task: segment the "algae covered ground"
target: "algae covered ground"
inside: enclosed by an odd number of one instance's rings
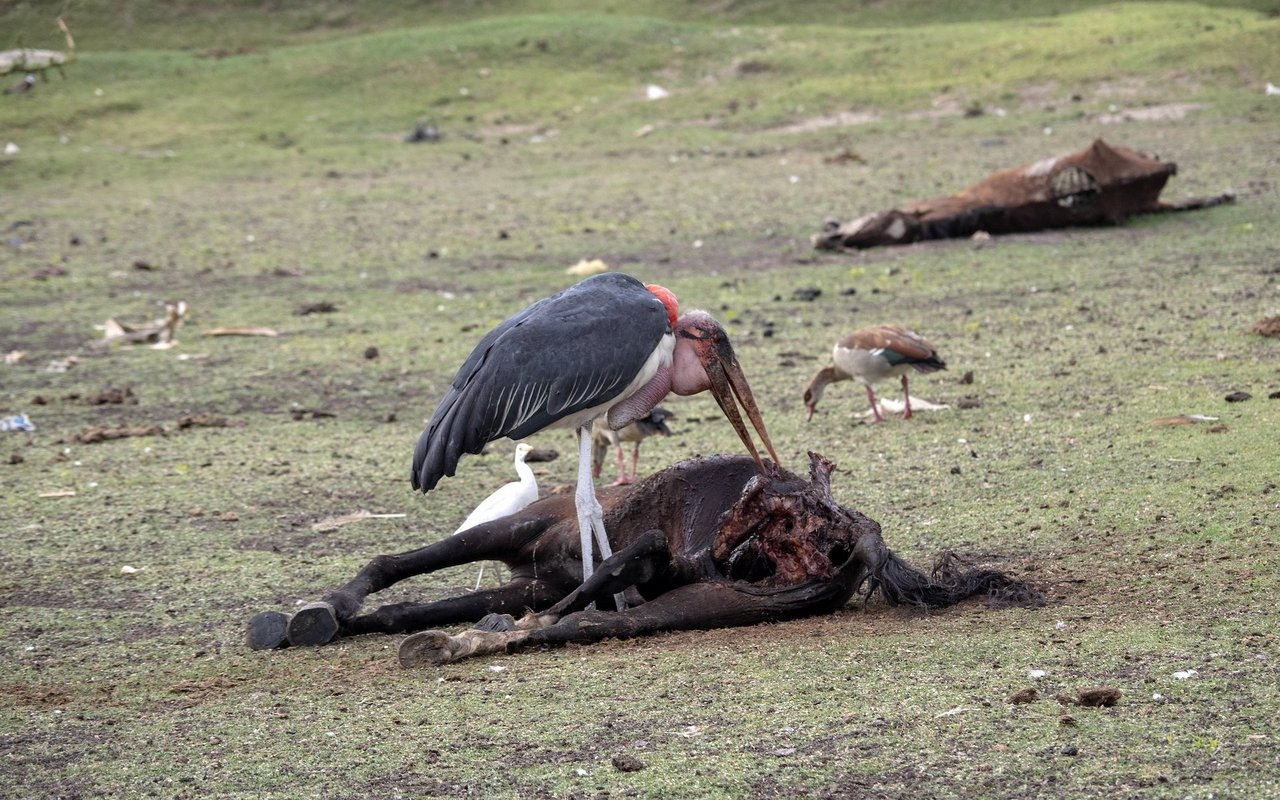
[[[1280,683],[1276,680],[1280,438],[1280,341],[1250,331],[1256,321],[1280,313],[1280,98],[1264,92],[1280,79],[1280,8],[1273,3],[877,3],[855,11],[836,3],[213,3],[68,3],[78,59],[29,93],[0,95],[0,206],[0,417],[26,413],[36,430],[0,433],[0,797],[851,797],[1280,797]],[[799,470],[809,449],[836,460],[835,497],[881,522],[889,547],[920,566],[945,548],[1031,580],[1052,599],[1045,608],[995,610],[977,602],[926,614],[871,603],[800,622],[522,653],[430,670],[401,670],[394,637],[360,637],[317,649],[252,652],[242,642],[249,615],[313,599],[373,558],[447,536],[479,499],[512,476],[509,442],[496,443],[427,496],[410,491],[407,465],[417,436],[457,365],[489,326],[575,280],[564,271],[584,258],[660,283],[725,322],[786,466]],[[1179,163],[1166,199],[1236,191],[1237,203],[1200,212],[1137,218],[1124,225],[841,254],[814,252],[808,239],[824,222],[956,190],[998,169],[1081,148],[1098,136]],[[909,324],[937,344],[949,370],[912,380],[913,394],[951,408],[865,426],[861,388],[836,384],[807,424],[800,395],[839,334],[877,321]],[[711,399],[674,399],[675,435],[643,446],[641,471],[740,446]],[[191,308],[172,348],[92,345],[105,321],[150,322],[179,300]],[[0,46],[62,47],[51,3],[0,3]],[[465,590],[476,572],[463,568],[405,582],[377,599],[439,598]],[[530,441],[562,455],[536,468],[544,490],[574,477],[570,434],[546,431]],[[1114,707],[1063,705],[1054,698],[1097,686],[1120,690]],[[277,337],[204,337],[227,326],[270,326]],[[404,143],[415,123],[436,125],[439,142]],[[146,434],[97,442],[91,432],[125,427]],[[360,510],[392,516],[313,526]],[[1213,419],[1175,426],[1154,421],[1185,414]],[[1015,705],[1009,697],[1034,686],[1040,699]]]

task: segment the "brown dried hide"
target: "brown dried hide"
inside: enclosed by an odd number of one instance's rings
[[[911,203],[903,208],[865,215],[848,223],[828,222],[822,231],[811,238],[816,249],[865,248],[943,238],[968,237],[976,233],[1003,234],[1076,226],[1116,224],[1136,214],[1197,209],[1234,201],[1232,193],[1171,204],[1158,200],[1168,178],[1177,172],[1176,164],[1154,159],[1123,146],[1112,146],[1098,138],[1086,149],[998,172],[953,195]]]

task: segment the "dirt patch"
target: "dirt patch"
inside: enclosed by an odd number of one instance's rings
[[[876,112],[868,110],[862,111],[843,111],[836,114],[812,117],[802,121],[774,129],[777,133],[794,134],[804,133],[836,127],[845,127],[868,124],[880,121],[884,117]]]
[[[41,707],[59,707],[69,704],[73,698],[73,692],[67,687],[56,684],[39,684],[33,685],[12,683],[0,687],[0,694],[7,698],[12,702],[18,705]]]
[[[212,700],[218,700],[228,695],[242,683],[244,679],[228,676],[219,675],[206,678],[182,681],[169,687],[169,693],[178,696],[177,707],[182,708],[190,708]]]
[[[1204,108],[1204,104],[1194,103],[1174,103],[1168,104],[1121,110],[1100,115],[1097,119],[1098,123],[1105,125],[1137,121],[1146,122],[1162,122],[1182,120],[1191,113]]]

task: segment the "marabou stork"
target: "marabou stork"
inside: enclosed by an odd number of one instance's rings
[[[670,392],[686,396],[709,389],[762,471],[764,466],[734,400],[735,395],[776,465],[778,461],[751,391],[723,328],[705,311],[693,311],[678,317],[678,304],[672,292],[620,273],[601,273],[531,305],[485,335],[464,362],[419,439],[414,454],[411,479],[415,490],[430,491],[443,476],[452,476],[463,453],[479,454],[486,443],[503,436],[518,440],[555,425],[577,431],[579,467],[575,498],[581,541],[584,581],[594,570],[592,535],[605,559],[612,553],[604,528],[601,506],[595,495],[591,469],[593,420],[604,417],[612,429],[619,429],[644,416]]]
[[[600,477],[605,457],[610,448],[614,450],[619,473],[618,477],[610,486],[629,485],[638,478],[638,454],[641,443],[651,436],[670,436],[671,432],[664,420],[675,418],[675,414],[661,407],[655,407],[645,416],[619,430],[612,430],[604,420],[596,419],[593,428],[593,477]],[[622,445],[623,441],[633,444],[630,475],[627,470]]]
[[[911,369],[926,373],[946,369],[946,363],[939,357],[935,347],[918,334],[900,325],[884,324],[862,328],[840,338],[833,347],[833,363],[818,371],[803,394],[807,417],[811,420],[827,384],[852,378],[863,384],[873,413],[873,422],[883,422],[872,385],[893,375],[901,376],[905,406],[902,419],[910,419],[912,413],[906,373]]]

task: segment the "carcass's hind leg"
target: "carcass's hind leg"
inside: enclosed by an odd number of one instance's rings
[[[381,555],[373,558],[349,583],[324,593],[322,600],[306,605],[291,617],[280,612],[263,612],[250,619],[247,634],[248,644],[255,649],[271,649],[289,644],[314,646],[326,643],[346,630],[346,623],[356,615],[367,596],[409,577],[481,560],[501,560],[515,553],[529,541],[544,532],[553,520],[537,518],[513,523],[506,519],[492,521],[453,535],[426,547],[395,555]],[[453,617],[450,621],[477,620],[482,614],[476,616]],[[488,597],[490,593],[478,592],[474,597]],[[426,624],[444,624],[434,620]],[[547,601],[559,599],[559,594]]]
[[[519,645],[535,631],[554,625],[565,613],[582,609],[595,602],[635,585],[648,582],[669,559],[666,536],[660,529],[654,529],[643,534],[633,543],[604,561],[584,583],[545,612],[528,615],[513,625],[511,620],[491,619],[492,614],[484,618],[477,627],[454,636],[439,630],[426,631],[407,637],[398,649],[401,665],[408,668],[426,665],[439,665],[469,657],[506,651]],[[614,612],[594,612],[594,617],[610,620],[621,616]]]
[[[407,633],[431,627],[462,622],[477,622],[489,614],[521,614],[530,609],[545,607],[564,596],[564,590],[539,580],[520,578],[500,587],[428,603],[401,603],[384,605],[367,614],[352,618],[343,628],[343,633],[350,635],[370,633]]]

